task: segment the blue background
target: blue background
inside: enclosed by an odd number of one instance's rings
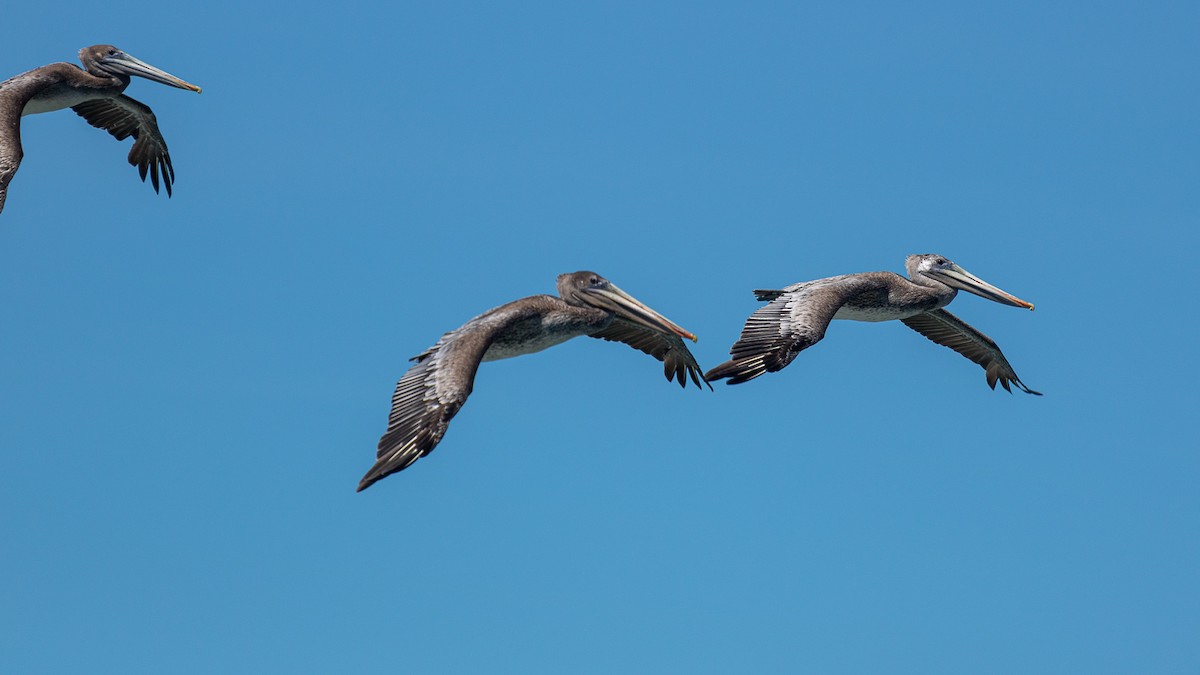
[[[1196,673],[1200,668],[1200,521],[1195,272],[1200,158],[1199,11],[1195,3],[494,3],[205,3],[99,5],[72,1],[6,7],[0,77],[74,57],[80,47],[106,41],[204,88],[202,96],[136,79],[127,93],[154,108],[178,170],[174,199],[155,194],[123,160],[129,149],[66,111],[23,119],[26,156],[0,220],[0,665],[5,673],[452,672]],[[484,309],[553,288],[556,273],[592,268],[701,337],[693,351],[706,369],[722,361],[756,303],[750,290],[850,272],[902,269],[905,254],[935,251],[1038,307],[1033,314],[961,294],[951,310],[994,338],[1038,397],[989,391],[979,367],[898,324],[839,323],[786,370],[739,387],[680,391],[651,359],[626,347],[589,339],[481,368],[474,394],[432,456],[356,495],[385,424],[392,388],[413,355]]]

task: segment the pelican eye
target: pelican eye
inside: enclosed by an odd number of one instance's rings
[[[113,56],[117,55],[118,51],[114,49],[110,49],[107,53],[108,56]]]

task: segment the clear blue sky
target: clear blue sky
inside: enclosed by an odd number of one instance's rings
[[[25,159],[0,220],[0,672],[9,673],[432,672],[1196,673],[1200,668],[1200,464],[1196,284],[1200,181],[1200,11],[1194,3],[501,3],[264,4],[243,2],[87,4],[65,0],[50,20],[35,2],[5,8],[0,79],[108,42],[205,88],[202,96],[137,79],[126,92],[155,109],[178,172],[173,200],[140,183],[122,145],[66,111],[24,119]],[[938,252],[1038,307],[1033,314],[961,294],[951,309],[994,338],[1038,397],[989,391],[980,368],[898,324],[840,323],[782,373],[707,393],[667,384],[656,361],[623,346],[588,339],[481,368],[474,393],[433,455],[357,495],[407,359],[474,315],[511,299],[552,291],[556,273],[593,268],[701,337],[693,351],[706,369],[724,360],[761,288],[843,273],[901,269],[907,253]]]

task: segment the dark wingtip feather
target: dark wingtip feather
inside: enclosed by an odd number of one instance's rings
[[[363,476],[359,483],[356,492],[361,492],[375,483],[384,478],[398,472],[403,469],[384,470],[380,461]],[[405,468],[409,465],[405,465]]]
[[[172,195],[172,183],[174,179],[173,172],[168,162],[163,161],[160,157],[160,167],[165,189],[169,199]]]
[[[732,373],[726,372],[732,363],[731,361],[727,361],[711,369],[704,374],[705,380],[711,382],[723,379],[732,375]]]
[[[1040,396],[1044,395],[1041,392],[1033,390],[1029,388],[1022,382],[1018,379],[1014,377],[1012,382],[1017,385],[1024,393]]]
[[[749,365],[747,361],[739,361],[729,360],[713,368],[703,375],[707,383],[728,378],[727,384],[731,385],[746,382],[757,377],[767,371],[762,364]]]

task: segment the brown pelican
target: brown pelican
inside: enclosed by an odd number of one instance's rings
[[[801,351],[821,341],[831,320],[840,319],[875,322],[898,319],[933,342],[949,347],[983,367],[990,387],[994,389],[997,381],[1011,394],[1010,382],[1029,394],[1042,395],[1023,384],[994,341],[942,308],[953,300],[959,288],[999,303],[1033,310],[1034,306],[983,281],[942,256],[931,254],[909,255],[906,264],[909,280],[891,272],[876,272],[844,275],[798,283],[779,290],[754,290],[758,299],[770,303],[751,314],[739,339],[731,348],[732,359],[713,368],[704,376],[711,381],[729,377],[728,384],[737,384],[786,367]]]
[[[15,76],[0,84],[0,212],[3,209],[7,188],[23,157],[20,135],[21,116],[54,111],[70,107],[94,127],[104,129],[120,141],[132,135],[135,141],[128,156],[129,164],[137,166],[143,182],[149,172],[153,187],[158,193],[160,177],[170,197],[174,173],[167,147],[150,107],[122,94],[130,82],[130,76],[135,75],[161,83],[199,93],[200,88],[143,62],[110,45],[96,45],[79,50],[79,58],[85,68],[62,62],[50,64]]]
[[[616,287],[605,278],[587,270],[557,276],[558,296],[534,295],[491,309],[441,337],[436,344],[411,359],[416,362],[400,379],[395,390],[387,430],[379,442],[376,463],[360,481],[358,492],[394,472],[399,472],[434,449],[471,392],[479,363],[537,352],[581,335],[622,342],[664,362],[666,378],[686,387],[687,376],[699,387],[702,381],[699,366],[681,338],[696,341],[696,337]]]

